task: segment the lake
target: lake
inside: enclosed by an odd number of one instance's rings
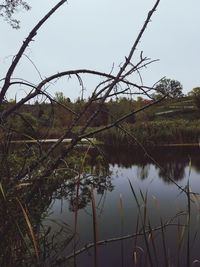
[[[92,175],[89,170],[78,177],[78,191],[73,181],[66,182],[59,197],[55,197],[48,209],[48,215],[44,220],[44,224],[52,228],[51,233],[58,233],[61,225],[66,229],[60,235],[56,234],[56,240],[62,244],[58,253],[62,259],[59,266],[74,266],[116,266],[188,266],[188,263],[198,266],[200,240],[199,235],[199,219],[200,203],[198,194],[191,194],[200,192],[200,149],[196,147],[167,147],[143,150],[134,147],[126,148],[120,148],[102,147],[105,158],[107,172],[102,171],[99,175]],[[91,157],[91,170],[97,168],[96,159],[99,153],[93,148],[90,153]],[[84,250],[85,244],[103,241],[97,247],[95,253],[95,246]],[[82,247],[84,251],[67,261],[66,260],[73,251],[79,251]],[[186,192],[191,191],[188,195],[177,187],[182,187]],[[75,230],[77,236],[70,240]],[[132,237],[136,232],[140,235]],[[67,245],[63,245],[67,241]],[[190,202],[188,196],[190,195]]]

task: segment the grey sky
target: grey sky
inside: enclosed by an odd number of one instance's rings
[[[124,60],[144,21],[149,10],[156,1],[150,0],[70,0],[63,7],[54,14],[38,33],[26,52],[27,55],[33,60],[43,77],[62,71],[72,69],[86,68],[104,71],[110,71],[114,62],[115,70],[117,71],[119,64]],[[138,48],[138,51],[143,50],[145,55],[153,59],[160,59],[160,61],[150,66],[146,69],[142,71],[143,80],[145,84],[150,86],[164,76],[179,80],[182,84],[184,88],[184,94],[196,86],[200,86],[200,61],[199,57],[200,43],[200,18],[199,14],[200,10],[200,0],[162,0]],[[0,64],[1,74],[1,78],[4,77],[5,71],[12,59],[9,55],[15,55],[23,40],[38,20],[58,1],[48,0],[39,1],[27,0],[33,8],[28,12],[19,12],[18,16],[21,20],[21,30],[14,30],[7,24],[0,20],[1,43]],[[39,82],[40,77],[25,57],[20,63],[14,76],[23,78],[35,83]],[[56,91],[63,91],[66,97],[77,98],[80,93],[80,89],[77,82],[68,82],[66,78],[65,80],[53,86],[50,90],[52,94]],[[94,81],[87,76],[84,81],[87,88],[86,95],[89,95],[93,88]],[[8,98],[15,98],[16,90],[13,88],[9,90]],[[23,88],[17,88],[17,99],[23,95]]]

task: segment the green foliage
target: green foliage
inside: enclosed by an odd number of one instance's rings
[[[137,123],[133,125],[129,124],[124,124],[123,128],[131,134],[133,138],[129,136],[123,131],[117,128],[109,130],[105,132],[99,133],[96,137],[107,145],[121,146],[122,145],[126,146],[132,144],[137,144],[137,142],[141,143],[144,145],[157,145],[176,144],[195,143],[199,143],[200,129],[200,121],[198,120],[192,122],[188,121],[181,119],[183,120],[154,121],[142,123]]]
[[[21,112],[23,113],[18,113],[14,115],[11,117],[10,118],[6,126],[8,128],[13,132],[14,136],[15,136],[20,139],[23,138],[23,139],[28,137],[26,136],[32,137],[36,137],[36,135],[38,131],[38,121],[36,117],[31,113],[27,112]]]
[[[49,115],[44,113],[45,114],[42,114],[39,120],[39,122],[40,126],[44,127],[48,127],[49,125],[49,119],[50,121]]]
[[[66,98],[63,93],[64,92],[56,92],[55,95],[54,100],[55,100],[59,103],[64,105],[71,102],[70,98],[68,97]]]
[[[36,118],[30,113],[22,113],[18,119],[17,126],[17,130],[20,132],[24,133],[28,135],[33,136],[34,132],[36,131],[38,126],[38,122]]]
[[[194,99],[195,106],[199,109],[200,109],[200,94],[199,96],[195,96]]]
[[[155,88],[155,89],[159,96],[160,95],[167,95],[169,97],[176,98],[181,97],[183,96],[182,89],[183,89],[181,83],[179,81],[175,80],[167,79],[165,78],[160,81]]]
[[[122,98],[120,98],[116,101],[111,101],[107,104],[108,108],[109,116],[109,122],[112,122],[129,113],[135,109],[135,101],[128,99],[124,97]],[[129,123],[134,123],[135,121],[135,116],[133,115],[129,117],[125,120],[125,121]]]
[[[192,97],[196,107],[199,109],[200,109],[200,87],[196,87],[192,89],[193,90],[189,92],[188,95]]]
[[[191,96],[182,98],[174,99],[168,98],[161,103],[136,114],[126,119],[125,123],[126,127],[130,127],[132,133],[132,129],[134,129],[134,134],[145,143],[153,143],[157,142],[166,143],[175,142],[171,137],[174,133],[169,132],[167,135],[167,125],[172,124],[172,129],[176,122],[177,121],[183,121],[187,124],[189,120],[192,122],[190,126],[186,126],[192,129],[192,126],[196,121],[200,119],[200,115],[194,106],[194,100]],[[36,103],[37,104],[24,106],[22,111],[20,114],[12,116],[10,120],[10,127],[16,130],[19,134],[15,133],[17,139],[25,138],[27,137],[22,135],[28,135],[32,137],[44,138],[56,138],[65,132],[66,127],[70,125],[76,116],[68,109],[61,105],[54,103],[53,105],[45,103],[42,104]],[[91,127],[100,127],[111,123],[127,114],[144,106],[149,104],[152,100],[143,99],[139,97],[137,101],[125,98],[120,98],[115,101],[110,101],[103,104],[98,103],[92,103],[78,122],[77,126],[73,130],[78,132],[93,114],[100,108],[101,110],[89,126]],[[128,143],[128,139],[126,135],[117,129],[108,130],[108,133],[99,134],[100,139],[105,141],[104,137],[101,139],[102,136],[109,136],[108,141],[113,143],[122,142]],[[76,112],[81,114],[87,105],[87,101],[79,101],[74,103],[67,100],[67,107]],[[66,103],[62,93],[58,93],[57,98]],[[69,133],[67,138],[71,138],[73,134]],[[158,137],[163,135],[163,139]],[[179,140],[176,135],[175,140]],[[167,141],[168,135],[169,137],[169,141]],[[160,126],[154,126],[158,124]]]
[[[190,96],[194,96],[192,97],[196,96],[199,96],[200,94],[200,87],[196,87],[192,89],[188,94]]]

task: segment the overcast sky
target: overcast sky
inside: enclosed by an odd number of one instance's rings
[[[109,72],[114,62],[116,72],[119,64],[123,61],[142,26],[148,12],[156,1],[150,0],[70,0],[53,15],[38,33],[34,40],[30,45],[26,53],[35,64],[39,70],[43,78],[60,71],[72,69],[86,68]],[[193,88],[200,85],[200,18],[199,14],[200,10],[200,0],[161,0],[160,4],[149,25],[138,47],[138,52],[143,50],[145,56],[160,60],[142,71],[143,80],[145,84],[150,86],[164,76],[178,80],[182,83],[185,94]],[[25,38],[35,24],[57,1],[53,0],[31,1],[26,0],[32,7],[31,11],[27,12],[23,11],[18,13],[17,18],[21,19],[21,29],[17,30],[13,30],[8,24],[1,19],[0,24],[1,39],[0,46],[0,74],[3,78],[7,69],[12,59],[11,55],[15,54]],[[40,77],[28,60],[24,57],[17,69],[14,76],[28,80],[36,84],[40,81]],[[65,96],[73,99],[77,98],[80,93],[80,88],[77,83],[68,82],[67,79],[60,83],[53,85],[50,90],[52,94],[56,91],[63,91]],[[17,93],[17,100],[23,95],[24,89],[19,87],[16,92],[13,87],[9,92],[7,98],[14,98]],[[92,91],[94,82],[89,76],[84,79],[87,90],[86,97]]]

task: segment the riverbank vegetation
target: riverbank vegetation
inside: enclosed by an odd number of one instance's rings
[[[192,96],[188,96],[175,99],[167,99],[147,110],[134,114],[123,121],[122,127],[114,127],[111,129],[91,136],[106,144],[115,145],[139,144],[148,145],[186,144],[198,144],[200,135],[200,111],[196,102],[196,98]],[[75,117],[83,107],[88,105],[88,101],[79,100],[72,102],[64,97],[61,93],[58,93],[56,101],[54,105],[46,103],[37,103],[30,105],[26,105],[22,107],[20,112],[12,116],[7,123],[10,130],[13,140],[38,139],[59,138],[60,133],[64,134],[66,127],[69,127]],[[136,100],[123,97],[118,99],[112,99],[108,102],[104,103],[95,119],[89,126],[87,130],[89,132],[96,131],[111,124],[131,111],[136,111],[146,105],[151,104],[152,100],[143,99],[141,97]],[[90,117],[98,108],[100,104],[98,102],[91,105],[88,109],[86,113],[77,124],[73,131],[68,133],[67,138],[73,138]],[[5,106],[12,107],[13,103],[6,103]],[[73,114],[68,110],[74,110]],[[3,132],[1,129],[1,136],[3,136]],[[131,133],[128,136],[127,132]]]
[[[160,121],[155,121],[144,123],[137,123],[133,125],[127,124],[123,125],[123,129],[119,128],[114,128],[105,132],[101,133],[97,135],[97,139],[101,140],[107,145],[121,146],[123,145],[127,146],[128,145],[139,145],[141,144],[146,146],[150,146],[163,145],[194,144],[199,145],[200,129],[200,125],[199,127],[200,120],[193,121],[193,122],[185,120],[181,120],[177,120],[171,121],[172,120]]]

